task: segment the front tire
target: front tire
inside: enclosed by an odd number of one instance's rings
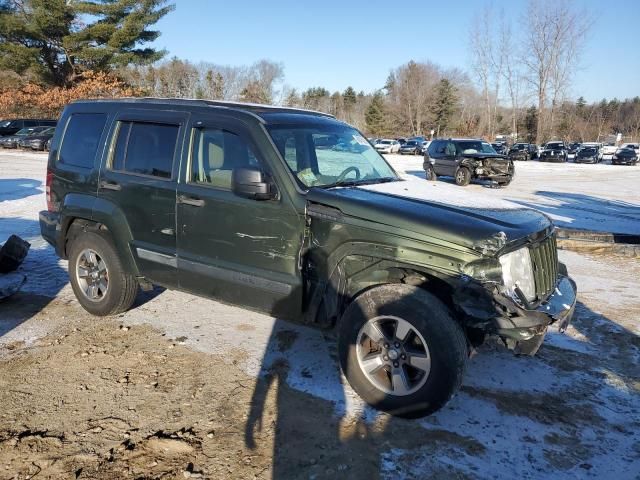
[[[469,169],[465,167],[461,167],[456,171],[455,178],[455,183],[459,186],[466,186],[470,183],[471,179],[471,173]]]
[[[468,353],[466,337],[446,306],[433,295],[418,287],[398,284],[389,284],[375,287],[358,296],[349,306],[341,318],[338,329],[338,351],[342,370],[349,383],[365,402],[377,409],[405,418],[418,418],[432,413],[443,407],[460,387],[465,369]]]
[[[92,232],[83,232],[72,240],[69,253],[69,272],[71,284],[77,300],[86,311],[97,316],[106,316],[121,313],[129,309],[135,300],[138,288],[138,283],[135,276],[126,273],[115,249],[109,240],[103,235]]]

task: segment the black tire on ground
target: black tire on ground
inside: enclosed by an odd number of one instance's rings
[[[425,167],[425,178],[428,180],[432,181],[436,181],[437,179],[437,175],[434,169],[433,165],[429,164],[429,165]]]
[[[91,232],[82,232],[73,239],[69,251],[69,274],[72,287],[77,300],[86,311],[97,316],[105,316],[118,314],[128,310],[135,300],[139,285],[135,276],[126,273],[116,251],[111,242],[102,234]],[[104,295],[99,300],[93,300],[86,296],[79,282],[77,268],[80,255],[87,249],[94,251],[105,264],[108,274],[108,286]]]
[[[433,295],[419,287],[401,284],[388,284],[369,289],[352,301],[339,321],[338,330],[338,352],[342,371],[349,382],[362,399],[375,408],[403,418],[416,418],[431,414],[444,406],[460,387],[468,359],[468,348],[465,335],[447,307]],[[425,380],[423,375],[422,384],[418,383],[415,390],[403,395],[386,392],[374,384],[363,371],[358,358],[358,337],[362,328],[370,320],[388,317],[403,319],[424,338],[430,359],[430,367]],[[379,372],[390,380],[391,374],[389,369]],[[387,337],[391,338],[396,332],[387,332]],[[404,338],[409,343],[408,337]]]
[[[466,167],[461,167],[456,171],[455,178],[455,183],[460,186],[466,186],[470,183],[471,179],[471,174],[470,170]]]

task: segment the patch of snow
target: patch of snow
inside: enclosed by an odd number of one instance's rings
[[[406,181],[367,185],[359,187],[359,189],[436,203],[461,207],[481,209],[496,209],[505,210],[522,209],[526,208],[515,203],[507,201],[478,192],[469,192],[460,187],[451,185],[441,182],[421,181],[416,179]]]

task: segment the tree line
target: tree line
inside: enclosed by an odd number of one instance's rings
[[[513,139],[542,142],[554,138],[569,140],[599,140],[617,131],[636,140],[640,134],[640,99],[606,100],[589,104],[582,98],[570,100],[573,73],[578,69],[591,20],[588,12],[577,10],[571,0],[529,0],[522,18],[514,18],[486,6],[478,11],[469,30],[470,70],[444,68],[432,62],[410,61],[391,70],[384,85],[372,92],[358,91],[348,84],[342,91],[332,91],[317,85],[301,91],[286,84],[284,64],[263,58],[250,65],[223,65],[207,62],[196,63],[177,58],[163,60],[166,54],[148,45],[161,34],[152,26],[174,8],[164,0],[0,0],[0,116],[56,114],[63,102],[84,96],[113,96],[134,95],[240,101],[306,108],[330,113],[373,136],[466,136],[492,138],[499,134],[512,135]]]

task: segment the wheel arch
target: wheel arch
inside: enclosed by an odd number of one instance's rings
[[[109,238],[118,254],[123,266],[128,273],[135,275],[140,275],[129,245],[133,238],[127,220],[121,209],[111,202],[86,195],[70,194],[65,197],[64,204],[61,211],[61,232],[59,249],[62,257],[68,259],[68,248],[75,237],[85,231],[93,231]]]
[[[350,254],[343,257],[337,262],[325,284],[318,287],[312,299],[308,313],[310,322],[329,328],[334,327],[342,314],[353,300],[365,292],[380,285],[391,284],[403,284],[416,286],[429,292],[435,296],[451,310],[453,316],[457,318],[454,300],[454,293],[457,282],[456,276],[438,269],[424,266],[414,265],[382,257],[373,257],[362,254]]]

